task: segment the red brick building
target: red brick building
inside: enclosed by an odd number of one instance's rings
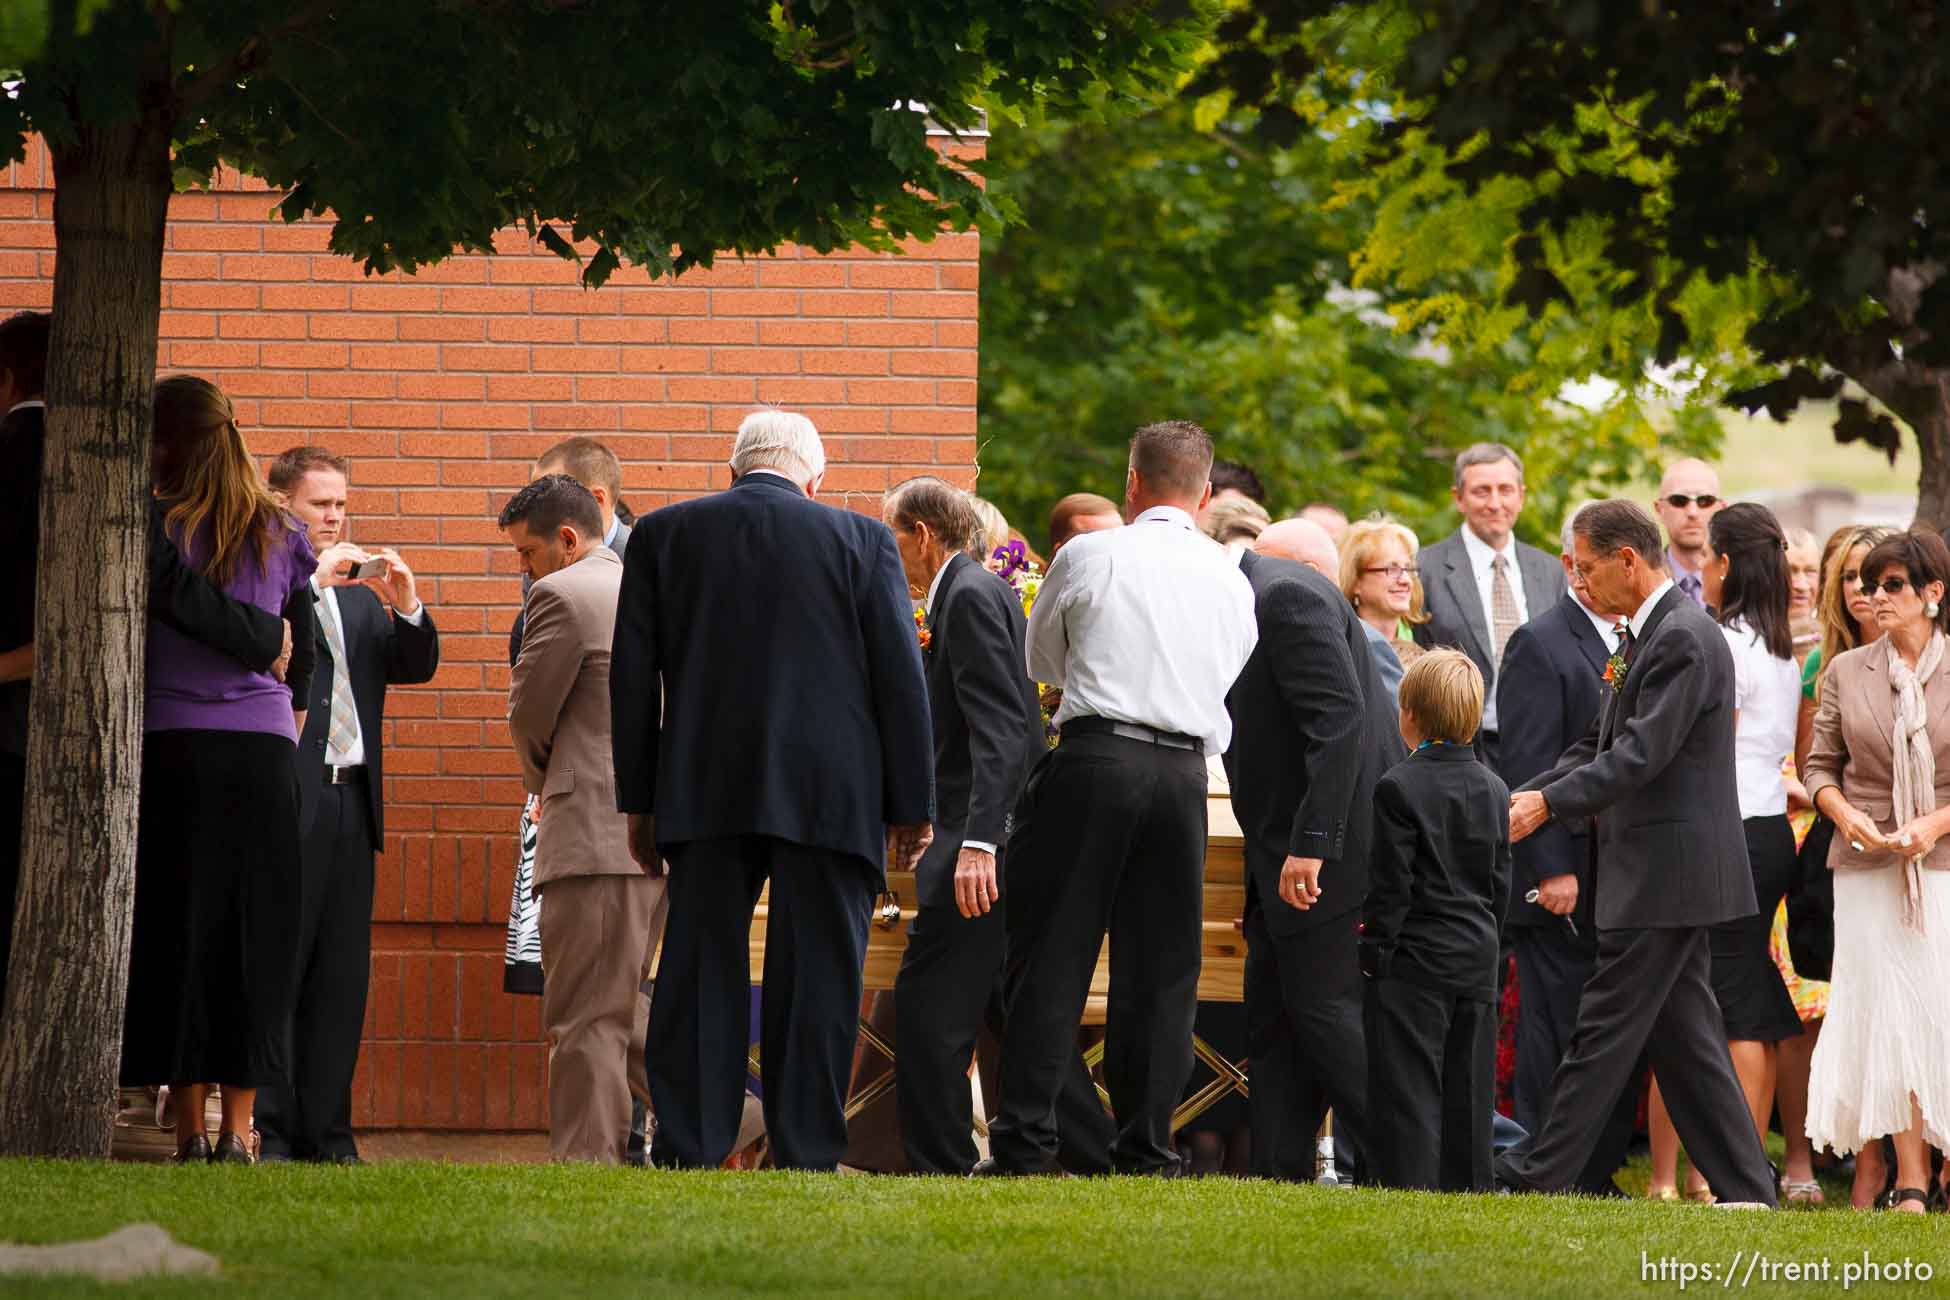
[[[574,433],[602,437],[624,460],[626,502],[637,512],[728,485],[731,433],[755,404],[774,403],[806,412],[826,435],[828,498],[875,513],[889,483],[929,470],[970,485],[976,462],[977,235],[946,235],[897,255],[780,253],[659,282],[626,268],[598,292],[580,288],[577,267],[505,232],[493,257],[461,256],[412,276],[372,276],[327,250],[328,222],[288,224],[269,215],[276,196],[235,177],[172,202],[163,269],[160,369],[208,376],[230,393],[252,449],[267,456],[296,443],[321,443],[353,458],[351,537],[367,545],[395,545],[414,567],[443,638],[442,668],[433,684],[388,695],[387,849],[378,866],[371,998],[353,1112],[358,1127],[521,1129],[545,1127],[546,1068],[536,999],[502,993],[502,952],[522,792],[506,729],[507,633],[521,599],[514,558],[492,521],[543,448]],[[0,312],[51,305],[54,258],[52,166],[38,147],[0,176]],[[979,158],[979,141],[949,147]]]

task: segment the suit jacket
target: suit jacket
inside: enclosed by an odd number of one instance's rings
[[[1435,745],[1416,752],[1381,776],[1374,790],[1374,850],[1360,943],[1362,971],[1372,976],[1400,978],[1445,991],[1494,1000],[1498,984],[1499,932],[1512,890],[1508,787],[1467,746]]]
[[[519,658],[527,613],[526,602],[532,584],[524,573],[522,587],[524,604],[511,627],[509,643],[509,661],[512,666]],[[606,546],[621,561],[634,527],[618,520],[616,537]]]
[[[1893,737],[1895,722],[1895,697],[1888,670],[1888,648],[1880,642],[1845,652],[1825,667],[1804,781],[1811,798],[1836,785],[1850,804],[1872,818],[1884,833],[1897,829],[1893,807]],[[1924,684],[1924,699],[1936,764],[1936,799],[1938,806],[1950,806],[1950,669],[1941,666]],[[1834,835],[1827,863],[1834,869],[1871,869],[1898,865],[1898,855],[1883,851],[1856,852],[1842,834]],[[1940,840],[1922,862],[1926,869],[1950,869],[1950,836]]]
[[[1507,643],[1498,695],[1501,776],[1519,786],[1555,766],[1561,755],[1589,732],[1598,718],[1608,648],[1575,595],[1568,594],[1515,632]],[[1543,879],[1568,872],[1577,875],[1579,895],[1572,917],[1581,934],[1589,936],[1592,928],[1591,824],[1587,819],[1556,819],[1514,847],[1515,872],[1506,923],[1513,927],[1563,923],[1561,919],[1523,897]]]
[[[433,677],[439,664],[438,638],[430,610],[423,609],[419,625],[393,615],[369,588],[348,585],[335,588],[349,660],[348,668],[364,748],[373,853],[381,852],[383,844],[384,761],[383,722],[387,686],[425,683]],[[300,790],[300,833],[309,833],[323,784],[335,662],[321,619],[315,636],[316,662],[308,699],[306,725],[298,744],[297,765]]]
[[[779,475],[752,471],[723,493],[668,505],[638,520],[626,556],[611,668],[612,726],[619,808],[653,816],[659,845],[752,834],[864,858],[878,874],[885,859],[885,826],[932,820],[932,740],[916,625],[893,535],[879,520],[813,501]]]
[[[160,507],[152,499],[146,515],[149,615],[256,671],[268,671],[283,651],[283,623],[278,616],[233,598],[186,563],[165,532]],[[0,650],[12,650],[35,640],[40,489],[45,447],[44,410],[39,407],[16,410],[0,422],[0,554],[8,555],[13,574],[0,601]],[[0,751],[25,754],[31,682],[0,685]]]
[[[1734,762],[1734,670],[1730,650],[1718,624],[1673,585],[1649,615],[1619,689],[1603,691],[1598,724],[1550,770],[1531,779],[1523,788],[1542,790],[1553,818],[1566,820],[1595,817],[1594,914],[1599,929],[1696,927],[1753,915],[1757,906],[1737,793]]]
[[[1278,939],[1303,933],[1360,908],[1367,893],[1374,782],[1405,753],[1397,715],[1379,679],[1361,622],[1335,584],[1302,564],[1245,552],[1240,565],[1253,590],[1260,639],[1226,699],[1235,730],[1225,761],[1235,814],[1244,833],[1249,908],[1264,907],[1269,931]],[[1287,856],[1322,857],[1321,900],[1305,912],[1287,905],[1278,896],[1278,878]]]
[[[543,800],[533,875],[537,890],[559,878],[640,872],[629,849],[626,817],[617,811],[610,728],[610,660],[623,565],[611,550],[598,547],[573,563],[531,585],[526,604],[527,628],[520,657],[513,669],[508,710],[510,732],[522,766],[525,789]]]
[[[1033,761],[1045,751],[1043,723],[1035,683],[1025,674],[1027,622],[1010,584],[964,553],[950,559],[927,620],[931,640],[923,655],[934,745],[935,837],[916,869],[922,906],[952,906],[954,899],[953,876],[955,860],[964,839],[992,843],[1002,855],[1012,826],[1012,811]]]
[[[1421,549],[1418,559],[1429,621],[1415,628],[1412,636],[1419,645],[1460,649],[1475,662],[1490,690],[1498,684],[1488,618],[1460,529],[1454,534]],[[1559,559],[1525,543],[1516,542],[1515,550],[1528,616],[1533,619],[1553,606],[1569,590]],[[1499,711],[1498,726],[1500,735],[1502,720]]]
[[[1391,639],[1365,621],[1361,621],[1360,626],[1367,640],[1380,683],[1391,701],[1397,701],[1400,683],[1405,675],[1405,668]]]

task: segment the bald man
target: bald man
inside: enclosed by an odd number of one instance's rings
[[[1281,521],[1266,528],[1252,545],[1256,553],[1294,560],[1315,570],[1340,587],[1339,557],[1335,541],[1323,526],[1306,517],[1302,516]],[[1360,621],[1379,678],[1393,708],[1405,670],[1398,653],[1383,634],[1364,621]]]
[[[1338,585],[1339,581],[1339,558],[1335,541],[1321,525],[1301,516],[1269,524],[1253,542],[1252,549],[1259,554],[1293,560],[1313,569]]]
[[[1706,561],[1710,518],[1726,505],[1716,470],[1701,460],[1686,457],[1667,467],[1653,505],[1670,542],[1667,557],[1675,584],[1697,605],[1705,606],[1701,571]]]

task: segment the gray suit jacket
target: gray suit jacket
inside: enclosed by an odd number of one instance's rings
[[[1429,620],[1414,629],[1414,640],[1422,646],[1460,649],[1474,661],[1484,677],[1487,691],[1494,691],[1496,683],[1495,660],[1489,633],[1489,622],[1460,530],[1422,549],[1417,557]],[[1559,559],[1525,543],[1516,542],[1516,552],[1528,616],[1533,619],[1554,606],[1569,590]]]
[[[610,550],[599,548],[533,584],[526,601],[527,633],[512,675],[508,711],[510,732],[522,766],[524,787],[543,800],[533,878],[537,891],[553,880],[577,876],[639,873],[627,840],[627,819],[617,808],[611,749],[609,667],[623,564]]]
[[[1674,585],[1658,603],[1638,640],[1622,685],[1603,687],[1599,715],[1591,733],[1565,753],[1556,766],[1522,787],[1542,791],[1554,819],[1596,818],[1593,857],[1596,926],[1602,930],[1706,926],[1755,914],[1757,906],[1738,798],[1734,761],[1734,669],[1730,650],[1718,624]]]
[[[530,580],[524,574],[522,586],[524,608],[518,612],[510,633],[509,659],[512,666],[519,658],[526,617],[526,599],[531,586]],[[620,561],[624,555],[633,530],[632,526],[618,522],[616,538],[608,547]]]

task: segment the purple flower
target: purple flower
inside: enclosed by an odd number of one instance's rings
[[[1012,539],[1003,546],[999,546],[992,552],[992,559],[1001,562],[1001,567],[996,570],[1003,579],[1011,579],[1016,574],[1029,566],[1025,545],[1022,541]]]

